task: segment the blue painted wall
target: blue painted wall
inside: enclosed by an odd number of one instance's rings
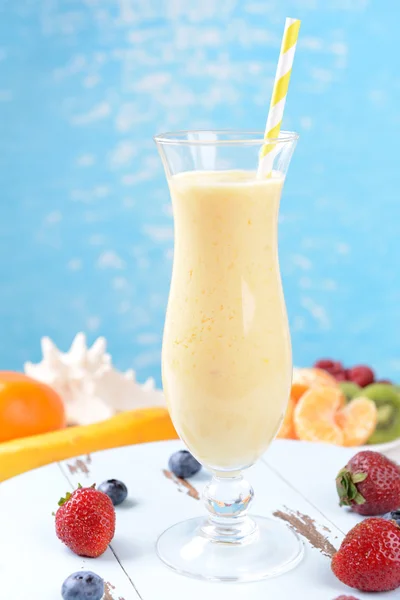
[[[158,131],[185,128],[263,128],[271,89],[285,16],[300,17],[303,21],[284,125],[302,134],[285,189],[280,228],[281,263],[292,331],[295,363],[307,365],[321,354],[374,365],[381,376],[400,377],[399,343],[400,299],[398,248],[400,233],[398,145],[400,130],[400,80],[396,47],[400,6],[397,1],[346,0],[3,0],[0,4],[0,368],[21,368],[23,360],[39,358],[39,338],[46,333],[65,349],[76,332],[84,329],[91,340],[101,333],[108,338],[110,350],[120,368],[135,366],[141,379],[151,374],[159,378],[161,335],[171,267],[172,227],[167,189],[152,137]]]

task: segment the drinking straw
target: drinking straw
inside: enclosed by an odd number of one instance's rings
[[[264,137],[265,142],[260,151],[259,162],[257,177],[270,177],[272,172],[275,144],[267,141],[271,139],[278,138],[280,131],[293,63],[301,21],[297,19],[290,18],[286,18],[285,25],[277,68],[266,126]]]

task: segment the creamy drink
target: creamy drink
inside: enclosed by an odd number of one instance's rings
[[[173,271],[163,344],[163,385],[170,413],[179,434],[196,457],[202,462],[218,471],[236,470],[254,463],[267,448],[277,431],[286,408],[290,390],[291,374],[291,348],[285,307],[280,278],[277,249],[277,223],[280,197],[284,179],[281,175],[259,180],[253,171],[196,171],[181,173],[169,178],[175,225],[175,247]]]
[[[162,359],[163,383],[169,410],[178,433],[193,454],[213,472],[202,492],[206,516],[183,521],[167,529],[158,539],[157,551],[163,562],[178,572],[213,581],[253,581],[283,573],[298,564],[304,552],[301,540],[280,520],[251,515],[250,506],[255,492],[241,472],[254,463],[268,447],[279,427],[289,398],[292,368],[290,338],[279,270],[277,228],[280,196],[298,135],[291,132],[280,132],[278,138],[267,138],[256,132],[194,130],[163,134],[155,138],[164,166],[171,194],[175,229],[173,270],[164,333]],[[175,475],[190,476],[191,461],[185,452],[178,452],[174,459]]]
[[[157,539],[157,552],[162,561],[176,572],[209,581],[248,582],[277,576],[295,567],[303,557],[304,547],[297,534],[277,519],[251,515],[250,506],[255,493],[242,472],[264,453],[277,432],[289,400],[292,368],[290,337],[279,270],[277,228],[281,192],[298,137],[297,133],[280,130],[300,24],[298,19],[287,17],[265,131],[211,130],[192,130],[163,133],[154,138],[162,160],[171,193],[175,229],[174,260],[163,342],[162,361],[163,386],[170,414],[179,435],[191,452],[213,473],[201,491],[207,516],[185,520],[170,527]],[[177,451],[168,463],[175,477],[190,477],[194,472],[193,458],[184,451]],[[283,491],[273,490],[274,503],[284,504]],[[176,480],[180,490],[194,491],[187,482]],[[161,507],[168,509],[167,497]]]

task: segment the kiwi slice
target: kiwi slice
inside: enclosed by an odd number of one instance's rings
[[[376,405],[378,413],[378,420],[376,428],[374,432],[368,440],[368,444],[378,444],[391,441],[400,437],[400,393],[396,391],[395,387],[389,384],[382,384],[376,383],[368,386],[362,389],[361,395],[374,401]]]
[[[339,382],[339,386],[342,392],[346,398],[347,402],[351,401],[354,398],[362,395],[362,388],[355,383],[348,381],[342,381],[344,382]]]

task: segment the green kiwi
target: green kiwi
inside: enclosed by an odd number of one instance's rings
[[[342,392],[346,398],[347,402],[351,401],[354,398],[361,395],[362,389],[362,388],[355,383],[348,381],[341,381],[343,382],[339,382],[339,386]]]
[[[391,441],[400,437],[400,394],[396,391],[395,387],[389,384],[382,384],[376,383],[363,388],[360,396],[366,397],[374,401],[376,405],[378,413],[378,421],[375,431],[368,440],[368,444],[378,444]]]

